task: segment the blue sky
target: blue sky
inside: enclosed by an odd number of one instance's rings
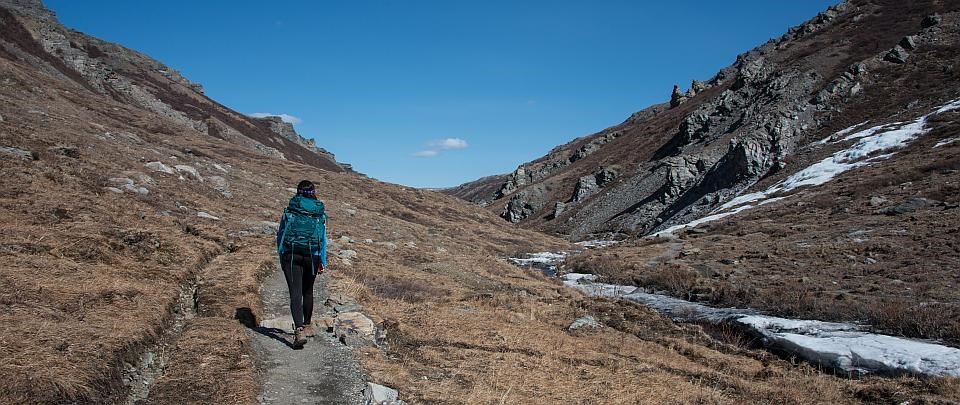
[[[481,176],[512,171],[518,164],[537,158],[557,145],[615,124],[650,104],[666,101],[674,83],[686,88],[693,79],[708,79],[742,53],[810,18],[836,1],[812,0],[789,2],[763,0],[723,1],[419,1],[194,1],[172,0],[162,2],[45,0],[66,26],[144,52],[205,86],[207,95],[240,112],[286,114],[295,117],[296,129],[362,172],[385,181],[420,187],[452,186]]]

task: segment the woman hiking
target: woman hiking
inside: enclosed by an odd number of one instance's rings
[[[298,184],[296,195],[291,198],[280,221],[277,236],[277,247],[281,265],[289,291],[290,305],[295,331],[293,349],[300,349],[315,333],[312,323],[313,301],[313,287],[317,275],[324,272],[326,268],[326,219],[323,202],[316,198],[316,189],[312,182],[304,180]]]

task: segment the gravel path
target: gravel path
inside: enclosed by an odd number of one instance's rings
[[[265,310],[265,319],[272,325],[286,325],[287,331],[271,328],[259,327],[250,331],[255,349],[261,362],[264,375],[263,391],[258,399],[261,404],[361,404],[365,379],[349,347],[341,344],[331,335],[321,331],[300,350],[291,349],[293,337],[289,330],[292,326],[286,284],[282,274],[277,268],[264,282],[261,289]],[[330,275],[318,277],[315,292],[315,306],[314,319],[318,319],[328,308],[323,305],[328,295],[325,286]]]

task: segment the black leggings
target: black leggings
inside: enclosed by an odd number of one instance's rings
[[[313,308],[313,290],[316,277],[310,255],[303,255],[295,253],[285,253],[281,258],[281,265],[288,287],[290,299],[290,307],[296,329],[311,324]]]

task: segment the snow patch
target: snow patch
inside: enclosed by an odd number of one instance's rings
[[[960,349],[921,341],[871,333],[862,331],[861,327],[853,324],[807,320],[797,320],[761,315],[752,310],[733,308],[716,308],[664,295],[647,293],[636,287],[593,282],[597,276],[590,274],[569,273],[562,277],[565,285],[581,291],[590,296],[623,299],[645,305],[674,320],[685,321],[735,322],[763,337],[767,345],[788,352],[809,362],[855,374],[877,373],[897,375],[906,374],[929,376],[960,376]]]
[[[590,240],[586,241],[576,242],[576,245],[583,247],[587,249],[602,248],[614,245],[620,242],[619,241],[613,240]]]
[[[858,140],[854,144],[790,176],[786,179],[762,191],[738,196],[725,203],[711,215],[683,224],[670,227],[653,235],[664,236],[677,230],[720,219],[752,207],[746,204],[768,199],[773,194],[789,192],[804,186],[818,186],[830,181],[837,176],[847,171],[893,156],[895,152],[869,157],[883,151],[892,151],[903,148],[913,140],[929,131],[926,124],[929,117],[952,110],[960,109],[960,98],[942,106],[935,111],[909,122],[897,122],[875,126],[858,132],[852,132],[867,122],[862,123],[838,132],[818,142],[822,143]],[[945,141],[950,144],[960,138]],[[943,146],[941,142],[934,147]],[[757,205],[763,205],[771,200]]]
[[[740,212],[753,207],[750,205],[743,205],[745,206],[738,207],[730,211],[714,214],[683,224],[672,226],[654,234],[653,236],[658,237],[656,236],[664,237],[668,236],[677,230],[688,227],[695,227],[703,223],[711,222]]]
[[[557,268],[558,264],[564,261],[568,253],[564,252],[555,253],[553,252],[540,252],[527,254],[525,258],[508,258],[513,264],[523,267],[531,267],[540,271],[546,276],[551,277],[555,277],[557,273]]]
[[[933,148],[937,148],[951,144],[960,141],[960,135],[955,137],[943,140],[935,144]]]
[[[739,317],[736,321],[759,333],[772,344],[791,351],[811,362],[857,374],[873,373],[925,375],[934,376],[960,376],[960,349],[909,339],[863,332],[853,325],[848,324],[813,321],[795,320],[757,315]]]
[[[846,135],[852,132],[856,129],[870,122],[868,120],[852,126],[837,132],[817,142],[817,144],[825,144],[833,142],[836,142],[837,139]]]
[[[554,264],[562,260],[566,257],[567,253],[563,252],[556,253],[552,252],[540,252],[528,254],[526,258],[507,258],[513,263],[520,266],[529,266],[535,264]]]

